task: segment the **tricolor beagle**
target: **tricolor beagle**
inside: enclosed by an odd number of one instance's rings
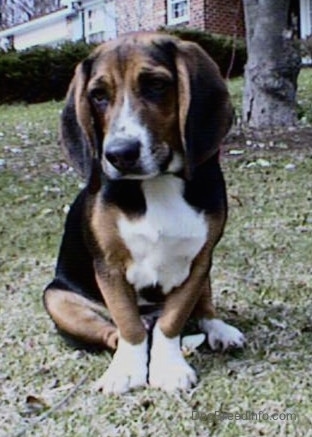
[[[209,274],[213,249],[222,235],[227,213],[225,184],[218,161],[219,145],[231,124],[231,107],[227,90],[216,65],[198,45],[160,33],[134,33],[99,46],[77,68],[68,92],[61,130],[62,143],[72,164],[87,180],[86,186],[77,197],[68,214],[54,279],[45,290],[44,299],[45,306],[60,332],[69,338],[89,346],[107,347],[116,350],[111,363],[98,385],[105,393],[120,393],[146,384],[166,390],[187,389],[196,382],[196,374],[183,357],[180,347],[180,334],[190,316],[196,317],[212,348],[242,347],[245,341],[240,331],[218,319],[212,303]],[[142,315],[157,314],[156,323],[149,330]]]

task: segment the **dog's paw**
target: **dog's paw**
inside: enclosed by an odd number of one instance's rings
[[[144,340],[141,344],[135,345],[130,344],[121,339],[119,339],[117,351],[116,352],[109,367],[102,377],[95,383],[95,389],[101,391],[105,394],[114,394],[116,395],[124,393],[132,389],[146,385],[147,381],[147,340]]]
[[[196,383],[197,379],[194,369],[187,363],[182,354],[179,337],[171,338],[167,338],[161,331],[156,323],[153,333],[153,341],[151,351],[151,356],[149,370],[149,383],[151,387],[158,388],[168,392],[173,392],[177,390],[186,390],[192,387]]]
[[[245,337],[241,331],[234,327],[226,323],[219,319],[203,319],[200,323],[200,327],[207,335],[209,345],[212,350],[220,350],[224,351],[228,349],[235,349],[244,348],[246,345],[246,341]]]
[[[95,388],[97,391],[101,391],[105,394],[114,394],[116,395],[124,393],[132,389],[140,387],[145,385],[147,376],[146,368],[143,369],[142,363],[137,367],[132,367],[123,363],[119,362],[117,363],[113,361],[106,372],[104,374],[95,384]]]
[[[159,388],[167,392],[173,392],[177,390],[187,390],[196,384],[197,379],[196,374],[193,368],[187,364],[183,357],[175,360],[153,360],[150,365],[149,372],[149,382],[151,387],[155,388]]]

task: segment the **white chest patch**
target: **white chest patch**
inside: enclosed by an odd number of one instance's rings
[[[188,277],[192,261],[206,241],[208,229],[204,214],[196,212],[192,207],[187,204],[183,197],[183,181],[171,175],[163,175],[156,178],[142,182],[142,186],[145,197],[147,209],[144,216],[136,220],[130,220],[124,215],[119,219],[118,224],[120,234],[132,256],[132,262],[128,268],[126,274],[127,280],[138,290],[148,286],[159,284],[165,294],[170,292],[172,288],[178,286]]]

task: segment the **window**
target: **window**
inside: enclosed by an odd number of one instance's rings
[[[167,0],[167,14],[168,18],[167,20],[169,25],[176,24],[178,24],[189,20],[189,6],[190,0]]]
[[[92,10],[88,10],[87,18],[88,22],[88,33],[92,33],[93,29],[93,15],[94,15]]]

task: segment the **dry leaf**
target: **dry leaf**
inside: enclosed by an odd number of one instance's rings
[[[40,412],[49,408],[49,406],[44,399],[41,398],[37,396],[32,395],[28,395],[26,398],[26,402],[27,412],[30,413],[36,413]]]

